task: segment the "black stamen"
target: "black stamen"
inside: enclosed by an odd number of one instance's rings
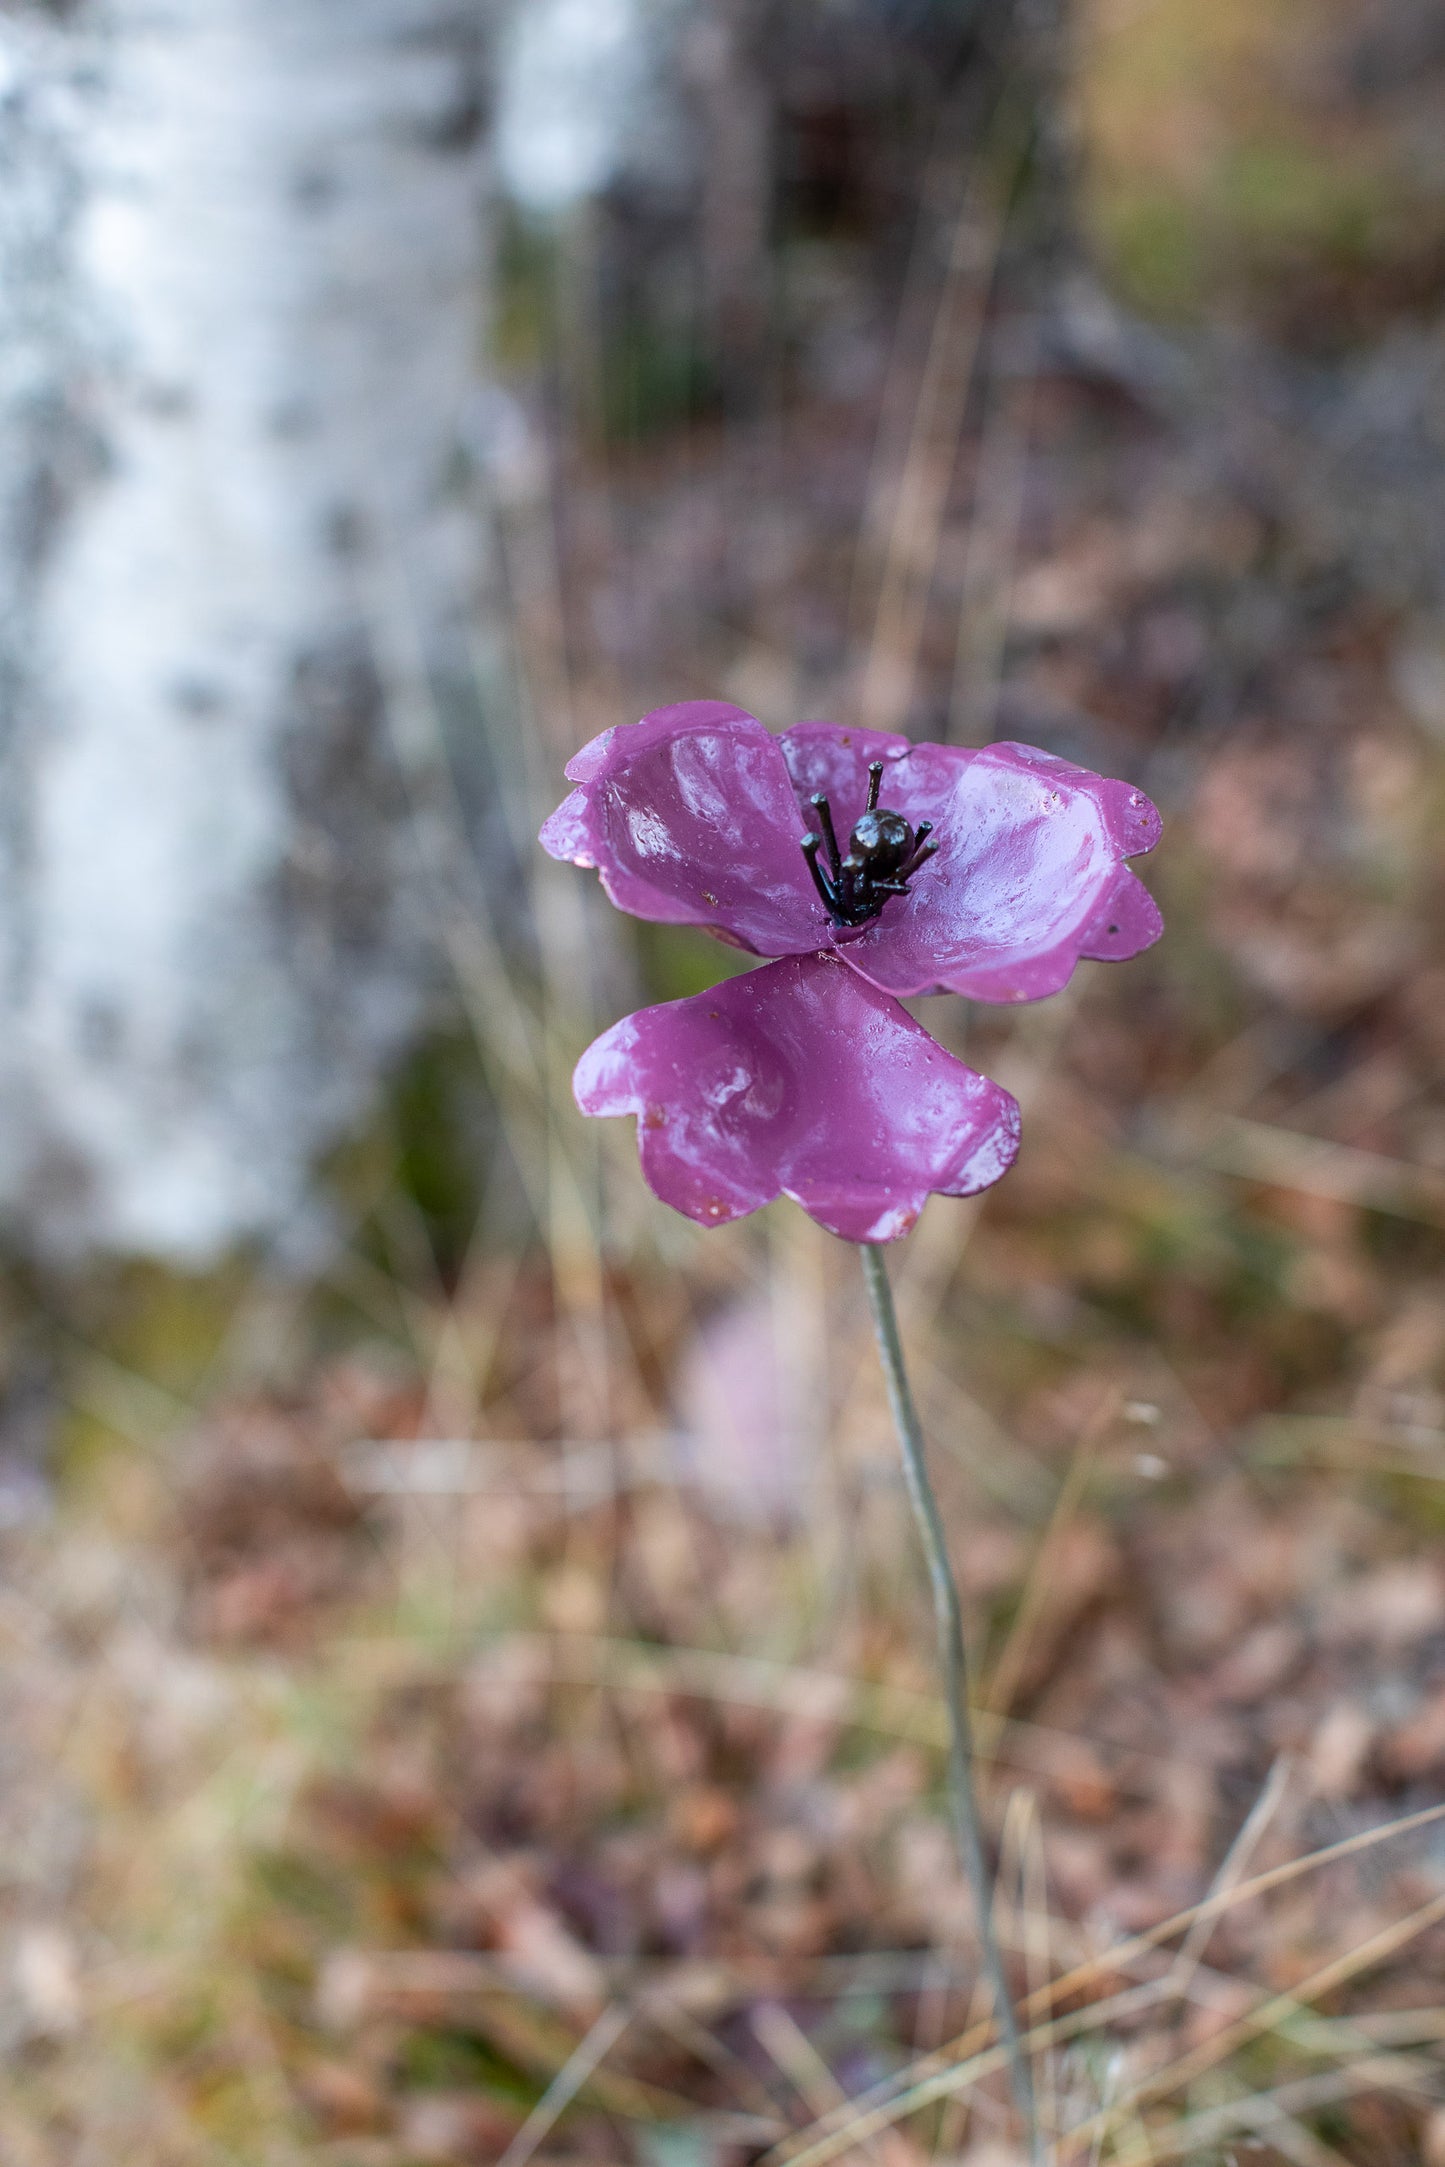
[[[920,840],[916,842],[913,850],[899,870],[900,876],[906,879],[911,877],[940,847],[937,841]]]
[[[818,854],[822,840],[818,835],[811,832],[803,838],[801,846],[816,888],[825,907],[831,915],[836,913],[838,896],[818,865]]]
[[[862,860],[851,852],[842,861],[838,883],[838,901],[848,923],[859,922],[854,919],[861,900],[858,891],[861,883],[866,882],[866,868]]]
[[[828,795],[820,792],[813,795],[810,801],[819,817],[828,848],[832,875],[835,883],[839,877],[840,855]]]
[[[810,830],[801,842],[818,896],[834,926],[859,929],[878,916],[889,896],[908,896],[910,879],[939,848],[931,822],[920,822],[915,830],[902,813],[879,806],[885,762],[869,762],[867,805],[852,827],[846,857],[840,850],[827,792],[813,793],[810,802],[818,817],[818,830]],[[825,872],[819,856],[826,844],[830,870]]]

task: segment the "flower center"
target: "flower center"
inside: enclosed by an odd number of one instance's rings
[[[818,893],[835,926],[858,927],[878,916],[889,896],[908,894],[908,881],[938,849],[937,841],[929,840],[933,823],[924,821],[915,830],[900,813],[878,806],[884,762],[870,762],[867,806],[851,830],[847,855],[841,855],[827,793],[818,792],[809,800],[818,816],[821,832],[808,832],[800,844]],[[819,853],[827,846],[828,870],[819,862]]]

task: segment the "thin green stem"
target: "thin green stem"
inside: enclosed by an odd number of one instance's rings
[[[898,1435],[909,1496],[927,1560],[950,1725],[950,1793],[957,1846],[973,1896],[984,1963],[993,1992],[997,2023],[1007,2055],[1014,2100],[1026,2127],[1031,2167],[1048,2167],[1038,2120],[1030,2063],[1022,2043],[994,1919],[994,1877],[989,1865],[975,1780],[975,1753],[968,1699],[968,1676],[961,1607],[948,1553],[945,1530],[929,1476],[923,1434],[907,1375],[896,1314],[881,1246],[864,1243],[861,1255],[890,1405]]]

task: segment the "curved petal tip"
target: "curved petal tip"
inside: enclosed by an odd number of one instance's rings
[[[1017,1151],[1020,1113],[1012,1097],[945,1051],[893,1001],[826,953],[776,962],[695,997],[642,1011],[611,1027],[582,1057],[573,1083],[579,1106],[590,1115],[635,1114],[642,1168],[660,1199],[704,1226],[724,1224],[785,1194],[828,1230],[852,1242],[891,1242],[910,1231],[930,1193],[970,1196],[1002,1177]]]
[[[616,906],[645,920],[698,925],[753,953],[773,956],[811,952],[825,943],[828,929],[800,847],[805,830],[778,738],[747,712],[722,701],[693,701],[657,710],[633,724],[616,727],[593,739],[567,766],[576,787],[541,829],[542,845],[554,856],[597,869]]]

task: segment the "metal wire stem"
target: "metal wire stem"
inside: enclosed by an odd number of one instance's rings
[[[999,2031],[1007,2053],[1013,2097],[1025,2125],[1032,2167],[1047,2167],[1029,2060],[1023,2047],[994,1920],[994,1877],[988,1863],[974,1773],[975,1754],[968,1700],[968,1673],[960,1602],[949,1559],[944,1527],[928,1472],[924,1439],[909,1383],[882,1247],[863,1243],[862,1262],[892,1414],[898,1434],[908,1492],[927,1561],[950,1726],[950,1794],[958,1852],[973,1895],[984,1962],[992,1988]]]

